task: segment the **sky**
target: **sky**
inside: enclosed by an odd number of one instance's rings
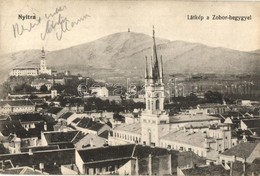
[[[200,43],[214,47],[222,47],[244,51],[250,51],[260,49],[260,2],[218,2],[164,1],[94,1],[72,0],[12,0],[8,1],[0,1],[0,54],[15,52],[21,50],[40,49],[44,46],[45,49],[49,51],[57,50],[89,42],[108,35],[119,32],[127,32],[129,27],[132,32],[143,33],[148,35],[152,35],[152,26],[155,25],[156,36],[173,41],[179,40],[196,43]],[[251,16],[251,20],[242,21],[226,20],[212,20],[213,15],[230,16]],[[60,37],[61,25],[65,26],[65,24],[59,23],[59,15],[61,20],[67,21],[68,31],[62,33],[62,38],[58,40],[56,34]],[[39,24],[32,28],[30,32],[24,30],[23,35],[18,35],[16,30],[28,29],[31,24],[38,23],[37,18],[41,18]],[[188,20],[188,15],[192,15],[203,16],[205,20]],[[19,14],[24,15],[35,15],[37,19],[18,19]],[[82,17],[86,17],[76,25],[71,26],[71,23],[76,21]],[[47,27],[48,31],[44,40],[40,35],[44,36]],[[48,16],[53,13],[53,17],[46,18],[45,15]],[[55,14],[56,8],[61,9]],[[54,27],[50,24],[58,24]],[[209,15],[209,20],[205,19]],[[13,36],[16,32],[16,37]]]

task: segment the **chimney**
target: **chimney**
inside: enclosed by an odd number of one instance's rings
[[[90,141],[90,147],[93,147],[93,138],[91,138]]]
[[[44,131],[47,131],[47,124],[48,123],[44,122]]]
[[[243,174],[241,175],[246,175],[246,157],[244,158],[243,167]]]
[[[172,175],[172,162],[171,157],[172,159],[171,154],[169,154],[168,157],[168,164],[169,170],[169,174]]]
[[[28,151],[29,155],[33,155],[32,149],[29,149],[29,153]]]
[[[43,174],[44,164],[44,163],[40,163],[39,166],[40,169]]]
[[[149,176],[153,175],[152,174],[152,157],[150,153],[148,157],[150,157],[147,159],[149,159],[148,163],[149,161],[148,166],[149,172]]]
[[[233,176],[233,162],[231,162],[230,169],[230,176]]]
[[[135,173],[136,171],[135,175],[139,175],[139,161],[137,156],[136,158],[136,162]]]

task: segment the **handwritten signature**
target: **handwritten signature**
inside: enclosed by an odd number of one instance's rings
[[[81,22],[85,20],[87,18],[91,16],[87,15],[87,14],[83,16],[76,21],[74,22],[70,22],[66,17],[62,17],[60,13],[57,22],[50,20],[47,21],[45,31],[44,33],[41,33],[41,38],[43,41],[46,37],[46,35],[50,33],[54,30],[56,30],[56,38],[59,40],[61,40],[64,32],[70,31],[73,28]]]
[[[84,15],[79,18],[75,21],[70,21],[67,17],[63,17],[61,14],[61,12],[67,8],[66,6],[62,6],[57,8],[56,8],[54,12],[49,14],[45,14],[45,15],[43,19],[40,17],[34,22],[30,22],[27,26],[23,25],[18,25],[20,24],[16,23],[12,25],[13,29],[13,33],[15,38],[19,35],[23,35],[25,31],[27,32],[31,32],[31,31],[42,23],[43,23],[44,20],[47,20],[45,25],[45,29],[43,33],[40,34],[41,39],[44,40],[49,33],[56,32],[56,38],[59,40],[61,40],[63,36],[63,32],[64,33],[69,31],[82,22],[88,18],[90,17],[92,17],[87,14]],[[58,16],[58,20],[54,20],[55,15],[56,16]]]
[[[41,23],[41,19],[40,17],[35,21],[37,22],[32,23],[30,22],[28,27],[26,27],[23,25],[19,26],[18,23],[16,23],[12,25],[13,29],[14,36],[16,39],[17,35],[21,35],[25,32],[24,31],[32,32],[30,31]]]

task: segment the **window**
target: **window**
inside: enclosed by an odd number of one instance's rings
[[[160,108],[159,104],[159,100],[156,100],[156,110],[159,110]]]

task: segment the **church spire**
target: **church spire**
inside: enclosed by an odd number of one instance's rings
[[[153,47],[153,64],[152,62],[153,69],[152,78],[156,81],[158,81],[160,78],[159,64],[158,60],[157,51],[155,38],[155,34],[154,25],[153,28],[153,44],[154,42]]]
[[[144,58],[146,58],[145,73],[145,79],[147,79],[146,83],[149,84],[155,84],[153,83],[159,84],[163,84],[163,80],[162,82],[163,76],[162,59],[163,58],[158,58],[156,44],[155,38],[155,34],[154,25],[153,27],[153,54],[152,54],[150,62],[148,61],[147,60],[147,56]]]
[[[145,60],[146,58],[145,63],[145,79],[148,79],[149,77],[148,67],[147,56],[145,56]]]

